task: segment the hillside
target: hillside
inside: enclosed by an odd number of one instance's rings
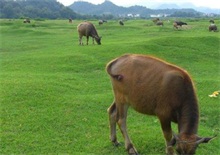
[[[205,7],[197,7],[191,3],[183,3],[182,5],[178,5],[173,3],[163,3],[165,4],[161,4],[152,8],[157,9],[173,9],[171,8],[176,9],[187,8],[191,8],[197,11],[207,14],[220,14],[220,9],[216,9]]]
[[[69,8],[60,3],[55,0],[40,0],[36,1],[30,0],[23,0],[15,1],[1,0],[0,3],[0,18],[20,18],[24,17],[35,18],[46,18],[50,19],[65,18],[76,18],[77,16],[78,15]]]
[[[181,12],[185,17],[193,17],[201,15],[202,14],[198,12],[193,9],[150,9],[146,7],[142,6],[134,5],[136,6],[126,7],[118,6],[113,3],[109,1],[106,1],[100,4],[96,5],[88,2],[78,1],[76,2],[75,2],[71,5],[68,7],[70,8],[74,11],[80,14],[87,15],[85,14],[92,15],[97,15],[110,14],[116,16],[127,16],[127,14],[139,14],[141,18],[142,17],[149,17],[154,14],[162,14],[174,16],[177,12]]]

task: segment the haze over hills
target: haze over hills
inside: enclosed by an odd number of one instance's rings
[[[142,6],[135,5],[135,6],[128,7],[118,6],[113,3],[107,0],[100,4],[93,4],[88,2],[82,1],[77,1],[73,3],[73,4],[69,6],[74,12],[85,15],[98,15],[96,16],[105,15],[109,15],[121,17],[124,17],[128,15],[132,15],[133,16],[138,15],[138,17],[143,17],[143,18],[147,17],[151,17],[153,15],[169,16],[174,17],[199,17],[204,16],[204,13],[203,13],[192,8],[196,8],[190,3],[186,3],[182,6],[179,6],[175,4],[163,4],[159,6],[158,6],[154,9],[152,9]],[[185,7],[183,8],[180,7]]]
[[[165,4],[156,5],[151,8],[154,9],[178,9],[187,8],[191,8],[195,10],[200,12],[209,14],[212,13],[216,14],[220,14],[220,9],[216,9],[205,7],[197,7],[191,3],[184,3],[180,5],[182,6],[172,3],[163,3]]]
[[[113,3],[109,1],[106,1],[100,4],[96,5],[88,2],[82,1],[76,1],[78,2],[74,2],[72,5],[68,6],[75,12],[82,14],[97,15],[110,14],[116,16],[124,16],[128,14],[133,14],[131,15],[137,14],[141,16],[139,17],[149,17],[154,14],[155,15],[161,14],[166,15],[173,15],[176,13],[181,12],[182,17],[191,17],[202,16],[202,13],[201,13],[190,8],[186,8],[180,9],[181,8],[175,9],[177,8],[167,9],[152,9],[142,6],[134,5],[136,6],[126,7],[118,6]]]
[[[129,13],[138,14],[151,14],[160,13],[165,14],[163,13],[170,14],[171,14],[178,11],[186,12],[190,12],[194,13],[197,12],[209,14],[212,13],[216,14],[220,14],[220,9],[214,9],[203,7],[197,7],[190,3],[184,3],[180,5],[175,4],[171,3],[167,3],[155,5],[150,7],[141,6],[137,5],[129,7],[124,7],[115,5],[115,4],[108,0],[107,0],[102,3],[97,5],[88,2],[82,1],[77,1],[70,5],[69,7],[75,11],[76,12],[83,14],[89,14],[98,15],[108,13],[110,13],[114,15],[119,14],[125,14]]]

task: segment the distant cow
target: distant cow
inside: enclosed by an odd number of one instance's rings
[[[161,19],[158,18],[156,18],[152,20],[155,24]]]
[[[209,20],[209,22],[214,24],[215,23],[214,20],[210,19],[212,20]]]
[[[163,26],[163,24],[164,26],[163,21],[158,21],[157,20],[156,25],[161,26]]]
[[[28,18],[27,18],[23,20],[23,23],[30,23],[30,19]]]
[[[209,29],[210,33],[212,31],[216,32],[217,30],[217,26],[214,24],[210,24]]]
[[[163,26],[164,25],[163,21],[162,21],[158,18],[156,18],[152,20],[155,24],[159,26]]]
[[[122,27],[124,24],[125,23],[121,20],[120,19],[119,23]]]
[[[106,22],[107,24],[107,21],[105,20],[99,20],[99,23],[97,24],[101,25]]]
[[[89,37],[92,37],[93,41],[93,45],[94,43],[94,38],[98,45],[101,45],[101,36],[100,38],[95,27],[92,23],[88,22],[83,22],[81,23],[77,26],[77,28],[79,36],[79,44],[82,45],[83,45],[82,41],[82,37],[85,36],[86,36],[87,40],[87,44],[88,46]]]
[[[182,25],[187,25],[187,23],[180,21],[176,21],[173,23],[173,27],[177,29],[179,28],[177,27],[182,27]]]
[[[70,17],[69,19],[69,23],[72,23],[72,19]]]
[[[138,154],[127,133],[126,124],[127,111],[130,106],[142,114],[155,115],[159,118],[166,143],[166,150],[167,154],[172,155],[175,153],[173,147],[176,143],[177,153],[187,155],[194,154],[199,143],[208,143],[213,138],[201,138],[197,136],[199,117],[199,110],[198,103],[193,83],[188,73],[184,70],[176,66],[153,57],[141,55],[132,54],[130,55],[125,55],[115,59],[108,63],[106,67],[107,72],[110,76],[114,93],[114,100],[112,104],[108,109],[110,125],[110,136],[111,140],[115,145],[119,145],[116,135],[116,123],[117,123],[125,140],[125,147],[129,154]],[[173,134],[171,127],[171,121],[178,124],[179,135]]]

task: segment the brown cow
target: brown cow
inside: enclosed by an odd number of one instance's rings
[[[85,22],[80,23],[77,27],[78,32],[79,36],[79,44],[82,45],[83,45],[82,41],[82,37],[85,36],[86,36],[87,40],[87,44],[88,46],[89,37],[92,37],[93,41],[93,45],[94,43],[94,38],[98,45],[101,45],[101,37],[99,37],[99,36],[94,25],[92,23],[88,22],[85,21]]]
[[[176,66],[153,57],[148,56],[131,54],[122,56],[109,62],[106,69],[111,78],[115,98],[112,104],[108,109],[110,125],[110,136],[111,140],[115,145],[119,145],[116,135],[116,123],[117,123],[122,133],[125,140],[125,147],[129,154],[138,154],[127,133],[126,124],[127,111],[130,106],[140,113],[151,115],[156,115],[160,121],[166,143],[166,153],[172,155],[175,153],[173,146],[177,143],[177,151],[181,154],[194,154],[199,143],[206,143],[213,138],[201,138],[197,136],[199,117],[199,110],[195,91],[192,80],[186,71]],[[178,124],[179,135],[172,136],[171,122],[174,122]]]

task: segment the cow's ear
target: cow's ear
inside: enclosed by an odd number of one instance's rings
[[[208,142],[218,136],[214,136],[212,137],[204,137],[202,138],[198,137],[196,142],[197,144],[204,143],[208,143]]]

